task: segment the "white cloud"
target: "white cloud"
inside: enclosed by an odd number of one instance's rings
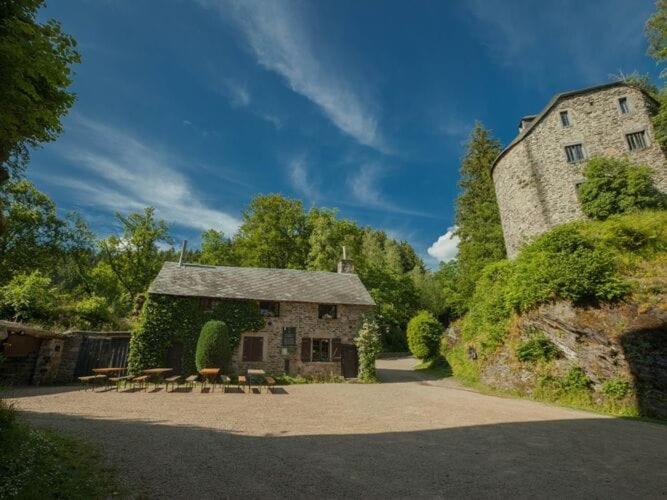
[[[250,0],[237,1],[230,3],[212,0],[200,0],[201,4],[207,7],[218,7],[226,18],[230,12],[244,34],[259,64],[283,77],[290,88],[315,103],[321,110],[341,131],[355,139],[360,143],[382,151],[386,150],[378,129],[378,119],[367,105],[368,99],[359,95],[358,91],[342,75],[348,72],[340,68],[327,66],[323,58],[312,52],[313,42],[304,27],[306,23],[302,13],[295,8],[293,3]]]
[[[232,79],[224,79],[224,84],[226,92],[229,97],[231,105],[238,108],[243,107],[247,107],[251,101],[251,96],[249,91],[246,86]]]
[[[289,176],[292,187],[302,194],[313,200],[319,198],[317,187],[310,178],[304,155],[292,159],[289,164]]]
[[[456,258],[458,254],[458,245],[460,240],[458,236],[454,235],[457,227],[450,227],[445,234],[440,236],[427,250],[427,253],[432,257],[436,259],[440,262],[447,262]]]
[[[217,228],[228,234],[235,233],[241,222],[234,216],[219,210],[208,207],[199,201],[200,197],[187,178],[178,168],[184,166],[177,157],[162,150],[154,145],[148,146],[124,132],[96,121],[76,116],[72,128],[77,138],[76,145],[60,146],[61,154],[83,173],[79,178],[58,176],[41,176],[48,182],[69,188],[72,198],[83,204],[119,211],[136,210],[153,205],[160,217],[174,224],[197,229]]]

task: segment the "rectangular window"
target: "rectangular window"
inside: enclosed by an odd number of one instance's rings
[[[337,306],[329,304],[320,304],[318,307],[318,319],[337,319]]]
[[[259,361],[263,361],[263,337],[254,337],[250,336],[248,337],[244,337],[243,341],[242,360],[248,362]]]
[[[633,133],[626,134],[626,138],[628,146],[631,151],[643,149],[647,147],[646,137],[645,135],[645,131],[642,131]]]
[[[199,300],[199,304],[200,310],[207,312],[209,312],[213,310],[220,302],[219,300],[212,298],[204,297],[200,297]]]
[[[312,362],[328,362],[331,360],[331,356],[330,349],[331,343],[330,339],[312,339]]]
[[[282,347],[292,347],[296,346],[296,327],[284,327],[282,334]]]
[[[567,160],[570,163],[575,163],[584,160],[585,158],[584,152],[582,144],[573,144],[575,145],[566,146],[565,149]]]
[[[279,317],[280,309],[280,303],[271,301],[260,301],[259,306],[261,315],[265,317]]]
[[[619,104],[619,108],[622,114],[626,114],[629,113],[629,105],[626,97],[621,97],[618,102]]]
[[[560,112],[560,116],[561,122],[563,127],[569,127],[570,125],[569,116],[568,111],[562,111]]]

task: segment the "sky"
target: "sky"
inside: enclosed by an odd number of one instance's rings
[[[338,208],[340,216],[386,231],[392,237],[409,241],[430,267],[456,256],[456,239],[452,237],[459,165],[472,124],[480,120],[505,145],[516,135],[519,117],[539,112],[555,93],[607,82],[617,73],[648,72],[657,84],[659,70],[646,53],[645,23],[654,10],[653,0],[485,0],[417,1],[365,0],[271,1],[241,0],[53,0],[40,13],[40,21],[55,17],[78,42],[83,62],[76,66],[73,87],[78,99],[65,119],[62,137],[33,152],[27,177],[54,199],[62,212],[78,210],[101,237],[117,230],[113,215],[155,206],[158,216],[171,223],[174,238],[198,243],[201,231],[212,228],[232,236],[239,226],[244,208],[256,194],[278,193],[302,200],[306,209],[315,206]]]

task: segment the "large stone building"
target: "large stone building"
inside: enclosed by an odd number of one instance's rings
[[[338,273],[279,269],[207,266],[166,262],[151,286],[148,293],[184,297],[198,297],[201,309],[212,309],[216,302],[228,299],[256,301],[265,319],[265,326],[258,331],[242,332],[238,348],[233,353],[232,368],[238,374],[250,368],[261,368],[270,373],[286,373],[308,375],[342,375],[356,378],[358,365],[357,353],[353,341],[361,325],[364,315],[372,311],[375,303],[357,275],[353,271],[352,263],[348,260],[339,262]]]
[[[557,225],[584,217],[578,200],[577,187],[583,180],[582,171],[586,160],[594,155],[613,156],[627,155],[633,162],[645,164],[653,168],[656,187],[667,193],[667,165],[665,154],[656,141],[650,118],[657,105],[653,98],[638,88],[621,82],[608,84],[555,95],[540,114],[523,117],[519,125],[519,134],[501,153],[492,165],[492,175],[498,201],[508,257],[513,258],[525,242]]]

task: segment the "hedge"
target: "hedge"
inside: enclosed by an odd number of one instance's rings
[[[196,349],[196,367],[198,371],[207,368],[220,368],[224,370],[228,369],[232,354],[229,339],[229,332],[225,323],[218,320],[210,320],[204,324],[198,339]]]

